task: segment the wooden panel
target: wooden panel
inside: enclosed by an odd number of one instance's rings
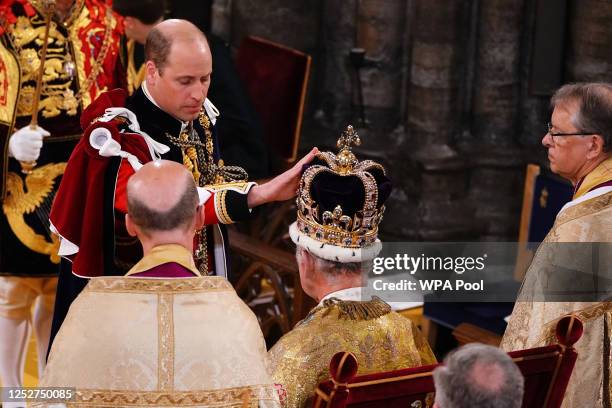
[[[455,328],[452,333],[457,340],[460,346],[469,343],[475,343],[473,342],[481,343],[498,347],[501,343],[502,337],[494,333],[471,324],[467,323],[462,323]]]

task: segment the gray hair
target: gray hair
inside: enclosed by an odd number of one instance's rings
[[[369,266],[370,262],[354,262],[346,263],[326,260],[316,255],[297,244],[296,249],[296,254],[299,258],[301,250],[302,251],[308,252],[311,257],[315,260],[315,268],[320,271],[324,272],[326,275],[331,277],[343,274],[352,275],[358,275]]]
[[[441,408],[521,408],[524,389],[524,379],[519,369],[509,356],[498,348],[482,344],[474,343],[464,346],[450,353],[444,361],[444,365],[436,368],[433,373],[436,392],[436,401]]]
[[[579,108],[577,114],[572,118],[572,122],[579,132],[590,133],[598,133],[603,139],[605,152],[612,150],[612,85],[607,83],[576,83],[564,85],[557,90],[551,99],[551,107],[554,109],[557,105],[572,102],[577,103]]]

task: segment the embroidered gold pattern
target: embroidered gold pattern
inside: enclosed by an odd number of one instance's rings
[[[211,406],[257,408],[260,400],[276,401],[276,390],[270,385],[253,385],[248,386],[214,390],[209,390],[182,392],[178,391],[172,392],[98,390],[78,389],[75,394],[75,401],[67,402],[67,406],[117,406],[126,407],[155,406],[162,407],[191,406]],[[47,403],[33,403],[32,407],[44,407]]]
[[[233,288],[227,280],[221,277],[209,276],[210,277],[192,278],[152,279],[114,277],[100,277],[92,278],[84,291],[107,292],[126,292],[126,291],[147,293],[151,292],[168,293],[202,292],[209,291],[233,291]]]
[[[173,318],[173,293],[159,293],[158,298],[158,389],[165,391],[172,391],[174,388],[174,334],[173,329],[174,325]]]
[[[354,354],[359,364],[358,374],[364,374],[435,363],[435,358],[425,339],[411,321],[393,312],[386,313],[377,318],[363,319],[368,313],[355,313],[356,320],[346,319],[346,312],[353,307],[338,307],[338,303],[349,304],[348,301],[337,300],[328,305],[315,309],[291,331],[280,339],[269,352],[273,373],[273,382],[285,385],[287,396],[287,406],[294,407],[305,406],[306,400],[312,396],[318,383],[329,378],[329,362],[334,354],[340,350],[346,351]]]
[[[18,174],[10,172],[7,175],[7,195],[3,203],[3,210],[11,228],[19,240],[27,247],[33,251],[49,256],[53,263],[59,263],[57,252],[59,248],[59,241],[57,237],[50,234],[51,242],[44,236],[37,233],[25,222],[24,215],[36,212],[41,219],[48,219],[52,197],[48,197],[52,192],[57,178],[62,175],[67,163],[51,163],[35,169],[25,177],[25,190],[23,180]]]
[[[590,321],[601,317],[607,313],[612,312],[612,302],[601,302],[589,307],[569,313],[545,324],[542,330],[542,336],[537,342],[537,344],[542,344],[547,345],[556,343],[556,332],[555,330],[558,322],[564,317],[573,315],[585,324]]]
[[[198,120],[204,131],[204,141],[202,141],[191,123],[187,131],[181,132],[178,138],[166,133],[166,136],[170,142],[181,149],[183,164],[192,174],[197,185],[202,186],[230,182],[245,182],[248,178],[248,174],[242,168],[234,166],[224,166],[223,161],[215,162],[214,157],[214,146],[211,127],[211,122],[203,108],[199,113]],[[208,275],[208,244],[206,228],[202,228],[196,235],[196,244],[194,252],[198,269],[203,275]],[[225,208],[225,199],[215,202],[221,222],[232,223]]]
[[[75,63],[78,74],[80,85],[77,97],[77,102],[82,100],[83,108],[87,107],[100,93],[107,91],[106,87],[100,88],[97,84],[98,75],[102,72],[104,62],[108,53],[109,49],[113,44],[112,33],[118,23],[113,16],[111,8],[107,5],[105,8],[105,16],[104,27],[102,37],[102,44],[95,59],[92,50],[95,48],[89,44],[84,49],[79,33],[92,23],[89,15],[89,11],[87,7],[83,7],[76,23],[69,29],[69,36],[73,44]],[[87,32],[88,37],[92,39],[103,30],[100,27],[92,31]],[[85,64],[87,59],[91,68],[89,74],[86,74]]]
[[[137,71],[136,66],[134,59],[134,55],[136,44],[135,40],[129,40],[127,43],[127,74],[128,90],[129,94],[133,94],[143,81],[145,76],[145,64],[143,64]]]
[[[226,207],[226,200],[227,190],[221,190],[215,194],[215,208],[219,221],[224,224],[232,224],[234,221],[230,217]]]
[[[612,192],[610,192],[605,194],[580,203],[569,208],[560,213],[553,226],[552,231],[557,227],[570,221],[572,221],[580,217],[584,217],[594,213],[596,213],[612,205]]]

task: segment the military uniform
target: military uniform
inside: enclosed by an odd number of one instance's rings
[[[43,321],[51,313],[57,280],[59,258],[57,254],[58,240],[50,233],[48,219],[52,201],[72,150],[81,135],[79,115],[101,92],[123,85],[125,74],[118,57],[120,32],[118,20],[109,7],[101,1],[76,0],[63,20],[53,15],[50,22],[43,76],[38,108],[38,125],[50,133],[45,139],[34,169],[28,176],[22,173],[19,162],[9,156],[9,139],[16,130],[28,126],[31,122],[47,18],[41,1],[3,1],[0,11],[2,23],[0,30],[0,197],[3,203],[0,218],[0,318],[11,319],[15,325],[30,320],[30,311],[35,300],[41,296]],[[21,359],[23,352],[20,342],[25,341],[25,332],[16,333],[9,330],[0,330],[0,336],[8,336],[15,345],[16,358]],[[5,385],[10,382],[13,374],[4,369]],[[46,345],[46,340],[39,338],[39,344]],[[38,317],[34,317],[34,326],[36,330]],[[10,356],[2,356],[3,364]],[[20,371],[18,366],[8,371]]]

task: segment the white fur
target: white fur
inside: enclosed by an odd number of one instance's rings
[[[289,228],[289,234],[293,242],[309,251],[311,253],[325,260],[345,263],[356,262],[361,262],[371,260],[376,257],[382,248],[382,242],[378,239],[372,244],[368,246],[360,248],[348,248],[321,242],[299,231],[297,227],[297,222],[293,222]]]

